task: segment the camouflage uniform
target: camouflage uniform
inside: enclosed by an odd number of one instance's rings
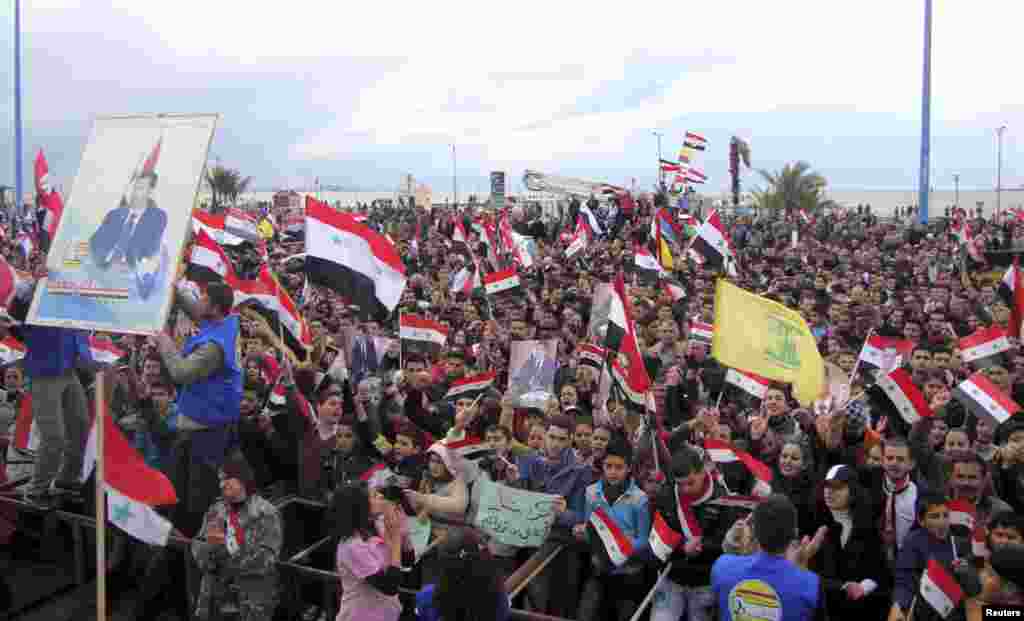
[[[244,542],[234,555],[230,554],[226,545],[216,545],[205,542],[207,526],[212,519],[225,523],[227,518],[227,506],[223,499],[219,500],[207,511],[199,534],[192,542],[192,553],[203,575],[196,605],[196,618],[202,620],[219,618],[217,612],[211,613],[211,605],[221,607],[226,603],[237,599],[240,621],[271,621],[278,602],[278,585],[276,564],[283,542],[282,522],[277,508],[260,496],[254,495],[246,499],[239,511],[239,523],[244,534]]]

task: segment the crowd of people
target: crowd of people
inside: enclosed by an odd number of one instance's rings
[[[978,370],[961,355],[960,339],[995,325],[1013,334],[1014,304],[998,295],[1006,262],[993,250],[1010,248],[1020,226],[1003,218],[952,218],[926,230],[859,209],[801,216],[795,213],[724,218],[737,266],[734,284],[801,312],[838,380],[816,404],[798,404],[789,386],[770,382],[757,396],[730,383],[698,326],[715,324],[714,289],[721,271],[688,251],[683,228],[670,244],[673,263],[653,282],[638,276],[633,255],[652,241],[652,220],[662,208],[677,221],[681,213],[658,194],[634,201],[571,199],[553,216],[519,204],[509,208],[513,230],[534,242],[537,254],[525,262],[509,247],[488,248],[477,224],[499,218],[486,204],[469,209],[405,204],[356,207],[360,221],[394,241],[409,280],[391,314],[354,306],[344,292],[313,285],[304,277],[303,240],[285,232],[285,211],[264,205],[261,213],[276,229],[265,242],[224,247],[239,274],[253,274],[266,263],[297,304],[312,333],[312,348],[298,356],[258,314],[236,311],[232,288],[213,281],[194,288],[183,265],[166,334],[149,337],[109,335],[127,356],[110,370],[110,417],[150,465],[165,473],[177,489],[178,504],[162,508],[203,578],[196,592],[181,585],[175,550],[119,537],[115,583],[137,589],[137,618],[155,618],[166,609],[208,620],[230,610],[246,621],[273,618],[282,598],[279,565],[287,523],[275,502],[295,495],[321,504],[330,548],[310,557],[338,575],[337,621],[507,619],[513,607],[574,619],[691,619],[926,619],[938,614],[918,595],[931,561],[941,562],[966,593],[951,614],[974,620],[981,604],[1024,606],[1024,416],[997,425],[952,398],[956,386]],[[22,325],[33,281],[27,277],[0,321],[0,332],[23,340],[27,356],[4,369],[0,431],[9,429],[6,479],[26,479],[16,497],[44,509],[76,503],[97,365],[85,355],[80,331]],[[600,333],[592,328],[595,291],[624,272],[638,343],[652,386],[648,408],[637,410],[609,382]],[[540,548],[510,548],[473,524],[483,478],[511,487],[553,495],[554,522]],[[905,344],[900,361],[932,413],[910,424],[874,386],[878,376],[859,359],[872,334]],[[507,390],[513,341],[557,341],[557,367],[550,397],[541,406],[521,407]],[[1024,355],[1014,338],[1011,350],[989,359],[981,372],[1010,400],[1024,404]],[[398,337],[400,314],[416,315],[447,327],[448,339],[439,354],[404,352]],[[489,272],[515,264],[522,284],[516,295],[495,297],[453,286],[464,268]],[[0,250],[11,265],[39,279],[46,273],[40,248],[28,253],[8,235]],[[12,442],[22,401],[30,397],[41,440],[35,451],[23,451]],[[584,208],[598,221],[596,237],[570,261],[564,253]],[[334,614],[304,587],[301,617],[312,621]],[[476,393],[451,388],[486,371],[496,373],[493,383]],[[484,439],[491,450],[475,460],[458,450],[467,438]],[[17,514],[0,514],[0,536],[17,542]],[[428,546],[413,545],[414,521],[432,523]],[[504,587],[526,573],[530,580],[513,600]]]

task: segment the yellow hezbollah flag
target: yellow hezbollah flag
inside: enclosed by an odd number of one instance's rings
[[[658,247],[659,255],[659,262],[663,268],[670,271],[674,269],[673,255],[667,242],[659,236],[659,249]]]
[[[269,239],[273,238],[274,234],[274,228],[271,222],[265,217],[259,224],[257,228],[258,232],[263,239]]]
[[[802,405],[807,406],[822,395],[826,387],[824,363],[812,333],[800,314],[780,304],[746,291],[720,278],[716,286],[712,355],[723,365],[748,371],[776,381],[792,383],[794,395]]]

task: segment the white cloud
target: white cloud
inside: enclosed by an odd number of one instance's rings
[[[338,114],[323,127],[298,126],[299,136],[289,153],[292,159],[329,158],[390,147],[460,144],[481,157],[481,165],[513,165],[570,159],[581,154],[617,156],[632,138],[692,114],[765,112],[778,108],[846,108],[834,117],[851,119],[861,113],[882,114],[915,127],[919,114],[923,1],[899,0],[823,1],[670,3],[643,0],[617,4],[575,1],[527,0],[509,5],[473,2],[332,2],[301,0],[271,3],[184,0],[168,3],[115,0],[115,12],[144,21],[149,31],[116,33],[142,54],[148,45],[167,45],[187,71],[215,61],[218,68],[230,63],[238,72],[257,72],[269,64],[302,70],[307,58],[396,57],[408,60],[356,91],[344,73],[333,74],[319,61],[314,86],[296,87],[295,99]],[[1024,114],[1001,107],[1024,101],[1024,86],[1013,74],[1015,32],[1024,17],[1024,5],[1003,0],[975,0],[969,3],[936,0],[934,34],[934,118],[985,128],[1004,122],[1024,128]],[[669,86],[660,97],[621,110],[612,106],[587,114],[565,114],[581,99],[614,82],[636,80],[639,69],[628,61],[640,52],[652,58],[714,56],[735,59],[698,72],[659,67]],[[38,0],[25,27],[48,32],[80,32],[88,22],[103,30],[103,11],[60,0]],[[272,83],[267,89],[290,88],[287,83]]]

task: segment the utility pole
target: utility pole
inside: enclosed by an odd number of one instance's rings
[[[14,151],[15,173],[15,198],[14,202],[15,212],[20,216],[23,208],[22,149],[23,136],[22,130],[21,45],[20,20],[20,0],[15,0],[14,5],[14,108],[15,140]]]
[[[1005,124],[996,129],[998,138],[997,155],[997,176],[996,189],[997,201],[996,214],[1001,213],[1001,180],[1002,158],[1002,149],[1003,135],[1007,128]]]
[[[659,191],[663,188],[664,184],[662,167],[661,166],[662,153],[661,146],[661,140],[663,133],[656,131],[652,131],[652,134],[657,138],[657,154],[658,158],[657,169],[657,177]]]
[[[959,209],[959,182],[960,174],[954,174],[955,192],[955,207]]]
[[[927,224],[929,208],[930,144],[930,109],[931,87],[931,42],[932,20],[932,0],[925,0],[924,56],[923,67],[922,112],[921,146],[919,176],[919,220],[921,224]]]

